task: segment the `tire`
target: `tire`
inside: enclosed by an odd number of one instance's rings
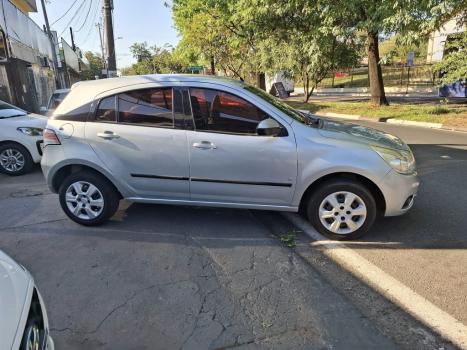
[[[58,192],[61,207],[68,217],[79,224],[87,226],[94,226],[103,224],[114,215],[118,208],[119,204],[119,195],[111,183],[105,178],[100,175],[87,171],[81,171],[70,175],[61,184]]]
[[[365,186],[358,182],[346,179],[335,179],[324,183],[309,196],[306,212],[308,219],[318,232],[334,240],[351,240],[362,236],[371,228],[375,221],[377,214],[377,208],[375,200],[371,192]]]
[[[36,317],[28,319],[23,335],[19,350],[33,350],[39,348],[42,341],[43,333],[41,325],[40,319]]]
[[[11,142],[0,145],[0,172],[12,176],[18,176],[30,172],[32,168],[34,163],[32,158],[28,150],[23,146],[17,143]],[[10,163],[13,161],[15,163]]]

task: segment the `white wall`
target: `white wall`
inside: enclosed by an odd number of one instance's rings
[[[427,63],[432,63],[440,61],[443,57],[445,42],[448,35],[451,34],[466,31],[466,26],[457,26],[457,19],[452,19],[444,24],[444,25],[434,32],[431,33],[429,38],[427,54]]]

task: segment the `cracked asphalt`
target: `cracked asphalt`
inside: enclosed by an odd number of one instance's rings
[[[0,232],[1,248],[31,271],[46,303],[53,335],[57,349],[223,349],[227,348],[328,349],[397,348],[394,342],[302,258],[274,237],[265,213],[241,210],[122,204],[118,213],[108,225],[95,228],[82,227],[65,218],[59,207],[57,196],[47,190],[40,172],[36,172],[19,178],[0,177],[0,210],[2,217]],[[272,213],[275,219],[281,214]]]

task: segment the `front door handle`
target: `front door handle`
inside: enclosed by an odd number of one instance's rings
[[[104,139],[109,140],[116,139],[120,137],[119,135],[111,131],[103,131],[105,132],[101,132],[97,133],[97,136]]]
[[[200,141],[202,142],[197,142],[193,143],[193,147],[201,149],[215,149],[217,148],[212,142],[208,141]]]

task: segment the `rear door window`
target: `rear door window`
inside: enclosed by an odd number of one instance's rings
[[[159,127],[172,128],[174,127],[172,95],[172,88],[153,88],[149,89],[129,91],[118,95],[118,119],[119,123],[142,125]]]
[[[107,97],[100,100],[98,107],[96,111],[95,120],[98,122],[116,122],[116,103],[115,96],[109,96],[111,97]]]

